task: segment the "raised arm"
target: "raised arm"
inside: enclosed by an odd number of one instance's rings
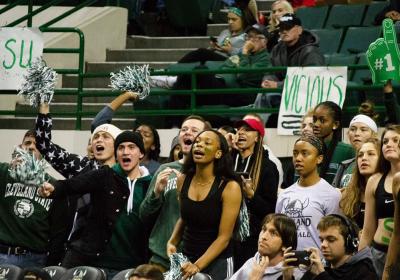
[[[135,101],[138,99],[138,94],[134,92],[126,91],[114,99],[111,103],[108,104],[96,115],[91,124],[91,131],[93,132],[97,126],[107,123],[111,123],[114,113],[117,110],[128,100]]]
[[[173,172],[176,176],[176,170],[169,168],[170,167],[165,168],[165,166],[161,166],[157,171],[151,181],[145,198],[140,206],[139,212],[139,216],[141,220],[147,223],[156,217],[153,217],[158,213],[164,201],[164,190],[167,185],[171,175]]]
[[[265,162],[263,167],[264,169],[261,175],[259,184],[253,197],[247,197],[247,204],[250,212],[255,214],[258,218],[261,221],[267,214],[275,212],[275,208],[276,206],[278,189],[279,179],[279,173],[275,165],[268,158],[264,156],[264,160]]]
[[[75,154],[71,154],[63,148],[52,142],[52,119],[49,113],[50,112],[48,104],[41,104],[39,108],[39,112],[38,116],[36,120],[35,130],[36,146],[40,152],[44,157],[52,166],[56,170],[60,173],[65,177],[69,177],[74,176],[78,174],[88,165],[90,160],[86,157],[79,156]]]
[[[230,181],[226,186],[222,194],[222,213],[219,228],[218,236],[206,251],[194,264],[196,266],[201,270],[208,266],[211,262],[217,258],[229,244],[239,212],[241,204],[242,198],[241,192],[239,184],[235,181]],[[183,272],[186,272],[186,268],[182,266]]]
[[[376,210],[375,203],[375,193],[380,177],[381,179],[382,174],[375,174],[368,180],[365,193],[365,208],[364,225],[362,233],[358,250],[361,250],[370,245],[372,241],[377,228]]]
[[[398,264],[400,249],[400,207],[399,202],[400,180],[400,171],[394,175],[393,182],[392,191],[393,195],[395,208],[394,217],[394,230],[390,242],[384,270],[382,280],[387,280],[392,279],[389,277],[393,277],[393,270],[394,266]]]

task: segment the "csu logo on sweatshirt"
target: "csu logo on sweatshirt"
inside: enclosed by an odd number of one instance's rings
[[[34,211],[34,206],[30,200],[26,199],[20,199],[16,201],[14,205],[14,214],[20,218],[29,218],[32,214]]]

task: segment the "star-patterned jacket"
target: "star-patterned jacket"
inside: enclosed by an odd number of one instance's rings
[[[37,147],[40,152],[53,168],[65,177],[70,178],[77,175],[83,171],[96,170],[102,165],[94,159],[90,159],[86,156],[83,156],[70,153],[58,145],[52,142],[52,137],[51,133],[52,129],[52,119],[50,114],[38,114],[35,130]]]

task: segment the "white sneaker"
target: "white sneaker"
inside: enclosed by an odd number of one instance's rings
[[[156,87],[168,89],[171,89],[177,80],[177,76],[164,76],[158,75],[156,76],[150,76],[150,82],[149,80],[150,87]]]

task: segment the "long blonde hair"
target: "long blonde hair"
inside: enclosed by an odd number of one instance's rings
[[[273,16],[272,11],[273,7],[277,5],[278,4],[282,4],[285,10],[285,13],[294,13],[294,10],[292,6],[288,1],[284,0],[278,0],[274,2],[273,3],[271,6],[271,15],[269,21],[268,31],[270,32],[276,30],[279,23],[279,20],[275,17]]]
[[[347,187],[343,193],[341,200],[339,204],[343,212],[343,214],[349,218],[353,218],[359,213],[361,201],[361,196],[365,191],[366,186],[367,182],[366,178],[362,175],[360,173],[357,161],[358,156],[360,148],[366,143],[372,143],[374,146],[379,156],[381,153],[381,144],[379,138],[369,138],[359,148],[356,153],[356,163],[353,170],[351,179]],[[379,172],[380,168],[378,162],[377,164],[375,172]]]

